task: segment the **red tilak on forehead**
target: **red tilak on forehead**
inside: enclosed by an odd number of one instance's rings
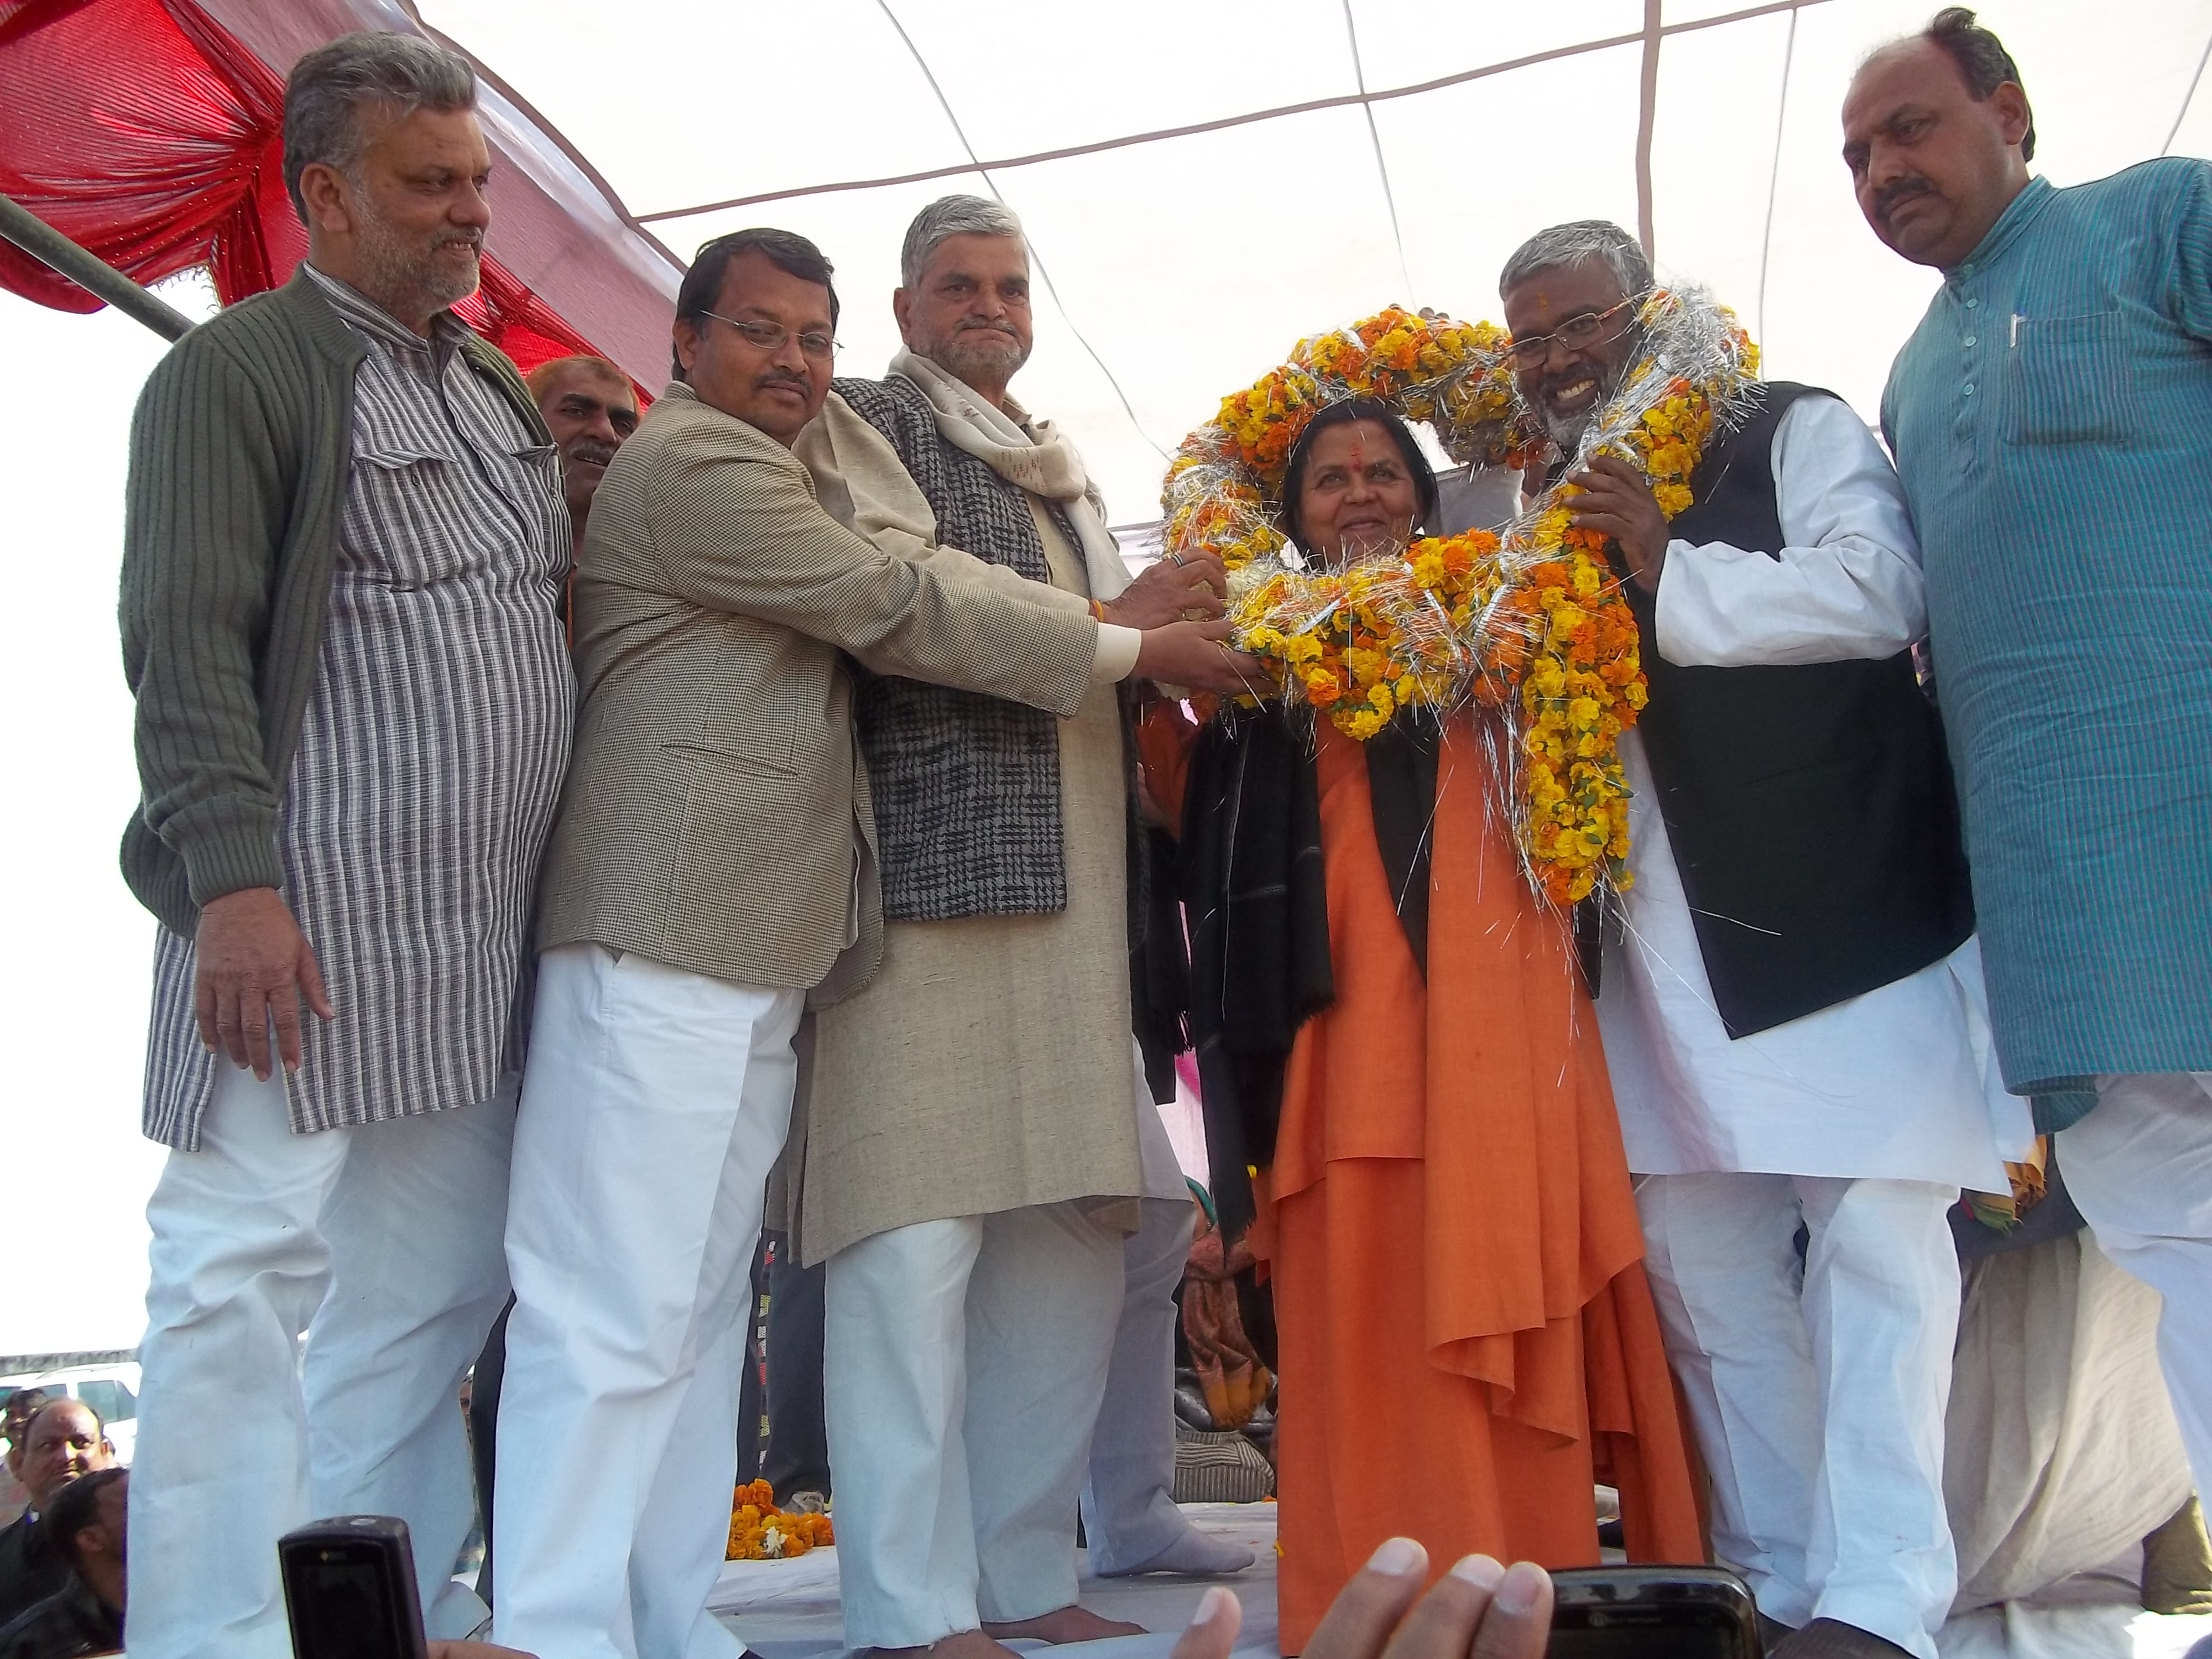
[[[1352,468],[1355,473],[1364,474],[1365,468],[1365,462],[1364,441],[1355,437],[1351,458]]]

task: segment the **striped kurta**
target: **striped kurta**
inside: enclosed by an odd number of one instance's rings
[[[304,1019],[302,1068],[287,1080],[292,1127],[299,1132],[354,1126],[465,1105],[486,1097],[521,1057],[517,1025],[536,877],[567,765],[575,691],[557,607],[570,543],[556,456],[457,351],[464,325],[443,313],[425,341],[347,286],[310,271],[337,312],[370,348],[356,377],[351,466],[317,673],[284,795],[279,839],[285,896],[320,963],[337,1017]],[[193,1018],[191,942],[163,927],[158,939],[145,1104],[145,1133],[173,1146],[192,1149],[218,1062],[201,1048]]]
[[[1935,676],[1960,789],[1997,1048],[2008,1087],[2046,1097],[2044,1127],[2059,1127],[2088,1107],[2096,1074],[2212,1070],[2212,163],[2172,159],[2065,191],[2033,181],[1944,283],[1893,368],[1882,415],[1923,545]]]

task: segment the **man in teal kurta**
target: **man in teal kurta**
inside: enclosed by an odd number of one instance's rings
[[[1868,222],[1903,257],[1942,270],[1945,282],[1893,368],[1882,417],[1922,540],[1936,678],[1960,790],[1998,1053],[2008,1088],[2037,1097],[2040,1126],[2055,1130],[2069,1188],[2106,1253],[2163,1295],[2160,1354],[2200,1489],[2212,1492],[2212,163],[2172,158],[2064,191],[2027,173],[2035,132],[2015,66],[1994,36],[1955,7],[1863,66],[1844,103],[1845,155]]]

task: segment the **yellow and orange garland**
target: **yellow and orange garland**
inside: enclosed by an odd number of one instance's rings
[[[832,1545],[836,1541],[830,1516],[826,1513],[786,1513],[775,1505],[772,1490],[768,1481],[757,1480],[736,1487],[725,1559],[729,1560],[785,1559],[805,1554],[815,1547]]]
[[[1617,744],[1647,700],[1638,628],[1598,533],[1573,526],[1568,505],[1576,486],[1555,484],[1501,536],[1486,531],[1417,540],[1404,551],[1327,570],[1291,562],[1278,519],[1283,473],[1299,433],[1319,408],[1347,397],[1376,397],[1431,430],[1455,460],[1518,468],[1544,447],[1523,419],[1512,380],[1509,338],[1496,327],[1392,308],[1346,329],[1302,342],[1285,363],[1223,403],[1214,420],[1189,436],[1170,465],[1164,492],[1168,550],[1212,550],[1231,568],[1231,614],[1243,648],[1279,661],[1308,703],[1351,738],[1370,738],[1402,708],[1447,710],[1468,698],[1502,712],[1516,736],[1518,762],[1512,808],[1525,866],[1537,890],[1563,906],[1584,898],[1602,881],[1627,885],[1627,790]],[[1756,350],[1729,313],[1700,296],[1661,290],[1638,315],[1648,349],[1600,419],[1585,453],[1621,454],[1643,470],[1668,518],[1690,504],[1689,485],[1719,410],[1735,403],[1756,370]]]

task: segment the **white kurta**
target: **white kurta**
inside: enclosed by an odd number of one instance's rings
[[[1729,1171],[1923,1181],[2004,1192],[2002,1157],[2020,1157],[2032,1137],[2027,1102],[2004,1092],[1990,1048],[1977,940],[1908,977],[1764,1032],[1731,1041],[1718,1016],[1640,739],[1632,731],[1621,742],[1630,787],[1632,887],[1626,897],[1627,941],[1607,948],[1597,1008],[1631,1169],[1642,1175]],[[1918,549],[1894,472],[1875,440],[1845,404],[1808,396],[1788,410],[1778,426],[1771,457],[1785,548],[1779,558],[1721,544],[1670,543],[1657,592],[1657,652],[1681,665],[1745,666],[1891,657],[1926,631]]]

